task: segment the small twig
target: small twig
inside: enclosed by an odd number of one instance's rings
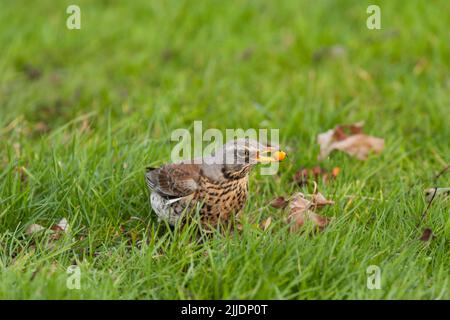
[[[424,219],[426,215],[426,214],[431,206],[432,203],[437,193],[438,188],[436,187],[432,189],[434,189],[434,190],[433,194],[426,208],[422,214],[421,221],[420,219],[419,226],[420,224]]]
[[[445,167],[434,176],[434,181],[435,181],[448,171],[449,171],[450,167],[449,165],[446,165]]]

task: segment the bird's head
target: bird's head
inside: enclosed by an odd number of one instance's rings
[[[278,162],[284,160],[286,157],[286,153],[282,151],[276,146],[264,144],[253,139],[247,138],[243,138],[239,139],[235,139],[228,142],[218,149],[215,153],[215,158],[222,162],[224,169],[229,175],[236,176],[241,176],[247,174],[253,166],[259,163],[265,163]]]

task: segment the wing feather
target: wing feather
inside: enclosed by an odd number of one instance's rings
[[[200,168],[197,164],[177,164],[171,164],[163,166],[159,168],[148,168],[146,175],[146,182],[149,189],[158,193],[162,196],[171,198],[178,197],[183,197],[193,193],[199,188]]]

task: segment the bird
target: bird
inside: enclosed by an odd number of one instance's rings
[[[166,164],[158,168],[148,167],[145,174],[146,182],[150,192],[150,203],[159,220],[165,221],[174,226],[180,221],[184,221],[187,214],[193,212],[197,209],[200,215],[200,221],[203,226],[215,226],[221,221],[227,221],[234,215],[239,214],[243,208],[248,197],[249,187],[249,172],[259,163],[266,163],[283,161],[287,154],[276,147],[248,138],[236,138],[219,147],[208,156],[191,160],[187,160]]]

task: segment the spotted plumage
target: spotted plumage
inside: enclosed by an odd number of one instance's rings
[[[250,139],[238,139],[226,144],[217,150],[209,157],[164,165],[159,168],[147,168],[146,181],[151,193],[150,198],[151,206],[158,217],[172,225],[176,224],[184,215],[198,210],[203,224],[208,225],[215,225],[220,220],[225,221],[242,210],[246,202],[248,195],[249,172],[253,166],[259,162],[276,161],[281,159],[262,155],[274,150],[274,147],[269,147]]]

